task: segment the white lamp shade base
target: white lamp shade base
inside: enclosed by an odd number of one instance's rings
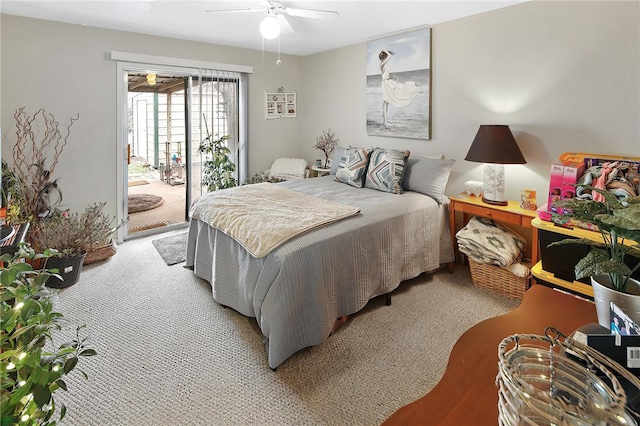
[[[505,178],[504,165],[500,164],[488,163],[484,165],[484,184],[483,201],[490,204],[507,206],[508,202],[506,197],[505,184]]]

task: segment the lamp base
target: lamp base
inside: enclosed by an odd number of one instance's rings
[[[505,188],[505,180],[504,165],[490,163],[484,165],[484,181],[483,202],[494,205],[504,206],[508,205]]]
[[[483,197],[482,200],[483,202],[488,204],[502,206],[506,206],[508,205],[508,201],[496,201],[487,199]]]

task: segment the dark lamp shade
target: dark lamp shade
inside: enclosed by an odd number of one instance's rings
[[[506,125],[481,125],[465,158],[468,161],[484,163],[505,164],[527,164],[508,126]]]

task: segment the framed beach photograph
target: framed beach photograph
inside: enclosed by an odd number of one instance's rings
[[[431,133],[431,63],[431,28],[426,28],[367,42],[367,83],[366,92],[367,108],[366,123],[368,135],[420,139],[431,139]]]

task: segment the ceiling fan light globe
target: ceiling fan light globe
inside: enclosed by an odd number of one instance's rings
[[[262,36],[266,39],[273,39],[277,37],[280,33],[280,27],[275,17],[267,16],[260,24],[259,29]]]

